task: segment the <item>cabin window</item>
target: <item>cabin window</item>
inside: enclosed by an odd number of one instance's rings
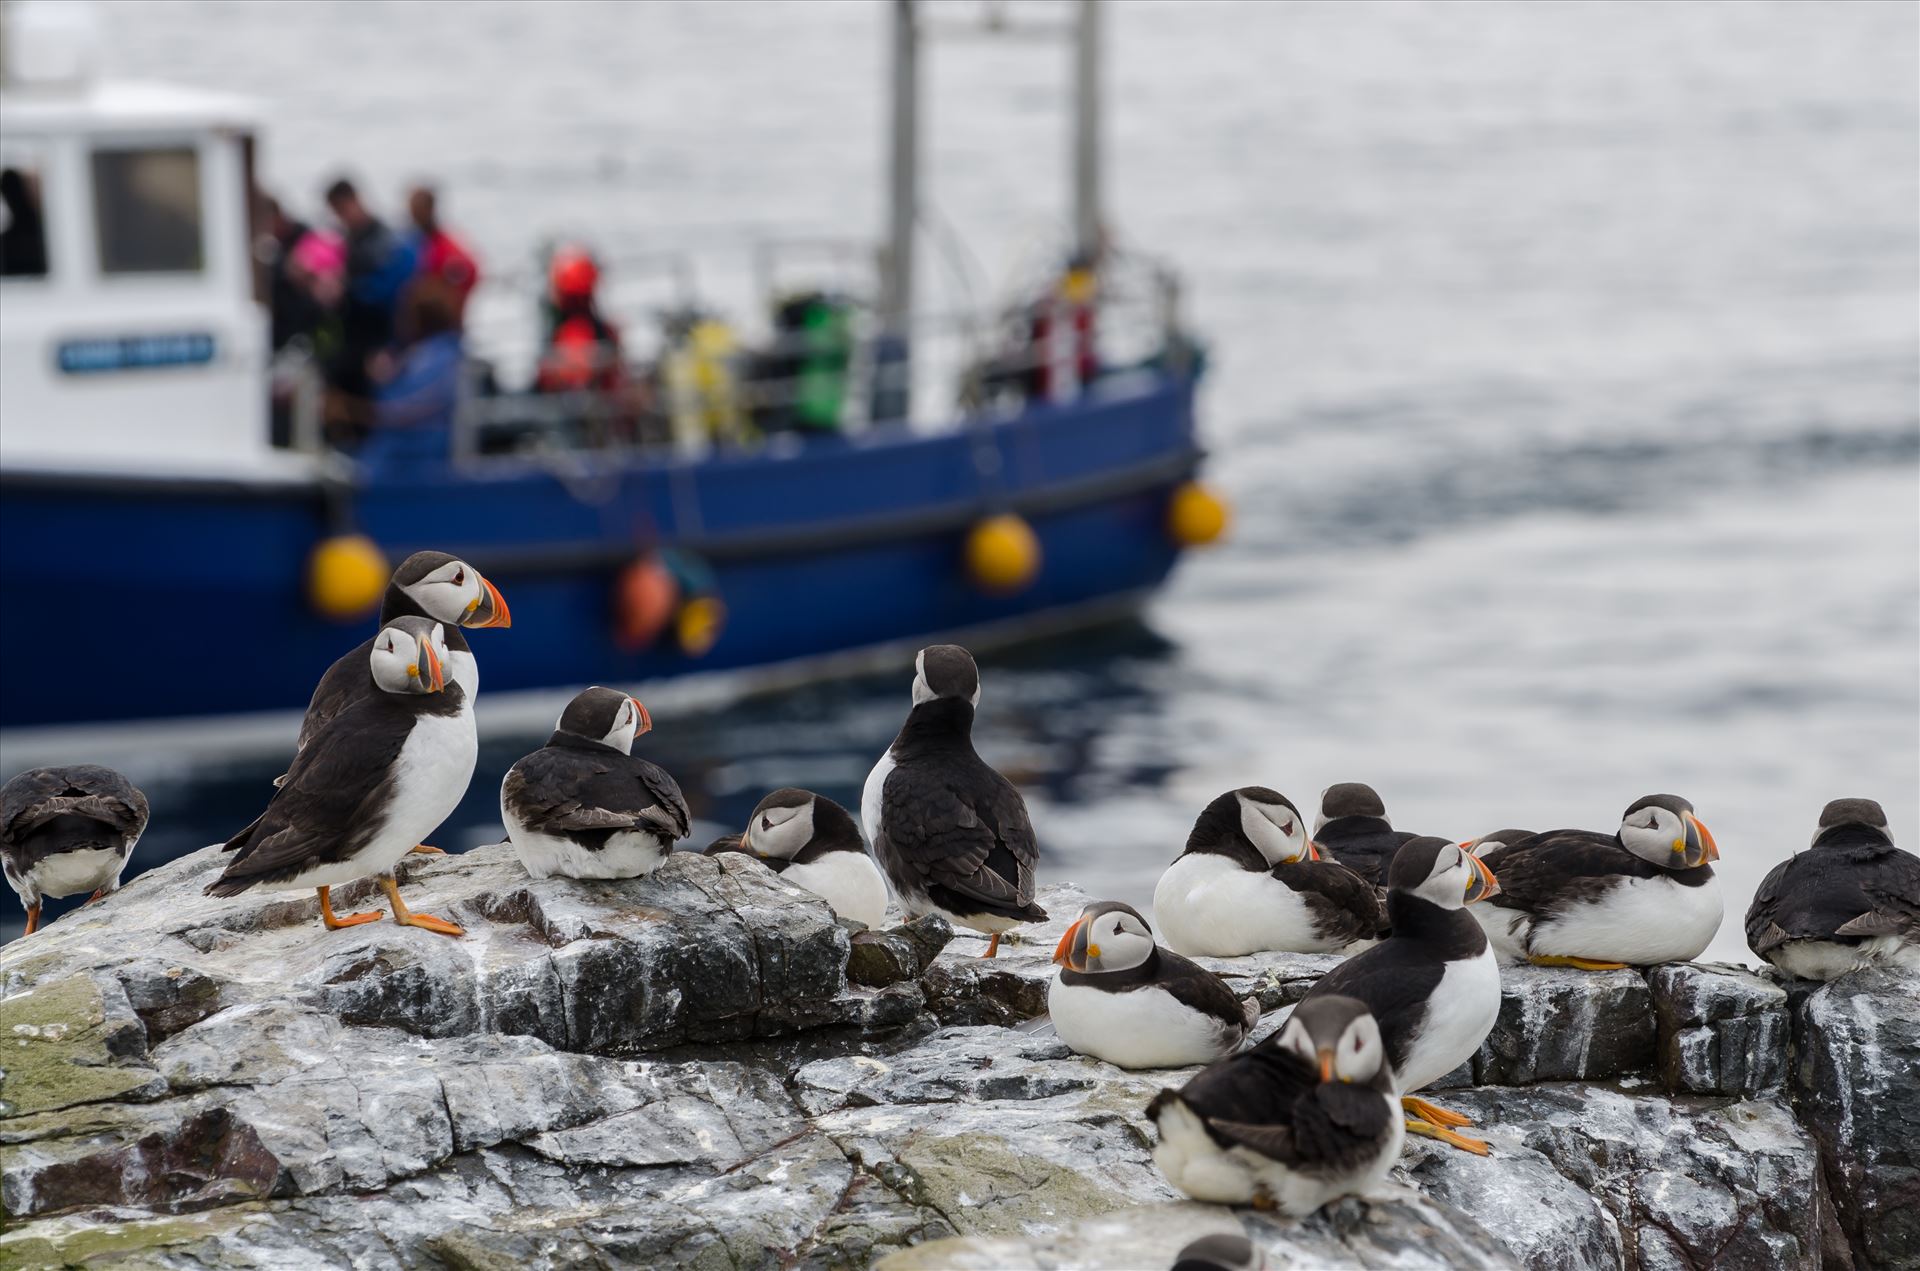
[[[30,163],[9,158],[0,167],[0,278],[45,278],[49,269],[43,189],[37,167]]]
[[[198,154],[191,146],[151,148],[103,149],[92,152],[92,169],[100,268],[104,275],[197,272],[203,267],[202,228]]]

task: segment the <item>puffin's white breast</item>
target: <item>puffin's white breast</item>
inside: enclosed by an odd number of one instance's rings
[[[885,925],[888,896],[887,886],[877,866],[866,853],[848,850],[827,852],[817,860],[791,865],[780,874],[782,878],[823,898],[839,916],[852,919],[876,930]]]
[[[1719,879],[1715,875],[1699,886],[1685,886],[1665,876],[1650,878],[1619,877],[1593,902],[1574,904],[1561,913],[1535,916],[1528,947],[1535,954],[1583,957],[1642,965],[1689,961],[1701,955],[1717,931],[1724,913]]]
[[[1073,1050],[1125,1068],[1178,1067],[1210,1062],[1232,1052],[1244,1037],[1246,1031],[1186,1005],[1161,988],[1144,986],[1123,991],[1111,991],[1088,985],[1068,985],[1056,974],[1049,988],[1048,1009],[1058,1036]]]
[[[1452,1071],[1474,1054],[1497,1020],[1501,999],[1498,960],[1490,947],[1474,957],[1446,963],[1442,976],[1428,1002],[1426,1016],[1398,1075],[1401,1093],[1416,1091]]]
[[[1178,858],[1162,875],[1154,892],[1154,925],[1165,947],[1187,956],[1238,956],[1261,951],[1332,952],[1344,946],[1317,937],[1306,899],[1269,874],[1247,870],[1229,858],[1211,853],[1191,853]]]
[[[89,893],[117,882],[128,855],[112,848],[88,848],[56,853],[44,858],[27,872],[27,881],[42,896],[59,898],[82,893]]]
[[[864,785],[860,804],[862,825],[869,843],[877,843],[881,831],[883,796],[886,779],[897,764],[890,748],[880,758],[871,771]]]

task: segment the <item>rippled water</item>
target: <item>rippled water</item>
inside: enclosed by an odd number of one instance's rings
[[[1744,958],[1738,915],[1764,869],[1805,842],[1820,804],[1843,794],[1880,798],[1903,844],[1920,841],[1920,328],[1920,111],[1915,9],[1905,5],[1197,4],[1118,5],[1112,13],[1112,213],[1127,240],[1178,259],[1217,367],[1204,406],[1214,476],[1238,505],[1234,541],[1187,563],[1140,624],[988,658],[979,742],[1026,790],[1044,846],[1043,875],[1142,901],[1202,803],[1231,786],[1258,781],[1307,801],[1334,780],[1374,782],[1403,827],[1464,837],[1500,825],[1611,827],[1634,796],[1662,789],[1690,796],[1723,845],[1730,914],[1713,954]],[[756,234],[870,232],[878,225],[884,11],[876,6],[162,5],[112,7],[115,69],[251,92],[270,101],[266,177],[303,199],[344,164],[392,207],[405,180],[430,173],[495,274],[522,267],[549,234],[583,233],[618,254],[690,246],[723,296]],[[930,53],[931,198],[997,283],[1031,265],[1064,210],[1063,51],[968,41]],[[660,718],[646,751],[678,772],[710,830],[737,823],[768,787],[807,784],[848,802],[905,713],[908,669]],[[148,785],[157,811],[149,861],[219,838],[253,814],[284,751],[181,763],[146,733],[104,735],[99,753]],[[480,774],[446,846],[497,839],[496,776],[538,737],[488,731]],[[511,357],[530,337],[530,300],[501,289],[478,302],[482,340]]]

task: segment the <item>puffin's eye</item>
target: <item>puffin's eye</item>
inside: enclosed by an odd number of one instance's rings
[[[1360,1052],[1363,1048],[1364,1043],[1362,1038],[1357,1034],[1354,1036],[1352,1048],[1356,1053]]]
[[[771,817],[767,815],[763,815],[762,822],[762,826],[763,830],[770,830],[772,825]]]
[[[452,581],[455,586],[464,585],[465,577],[464,567],[457,569]]]

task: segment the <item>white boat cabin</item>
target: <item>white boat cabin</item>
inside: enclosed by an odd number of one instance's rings
[[[244,99],[176,87],[93,81],[82,33],[51,23],[23,21],[46,7],[18,5],[9,10],[0,94],[0,469],[183,476],[294,476],[306,461],[270,448],[267,442],[269,323],[256,280],[249,228],[256,110]]]

